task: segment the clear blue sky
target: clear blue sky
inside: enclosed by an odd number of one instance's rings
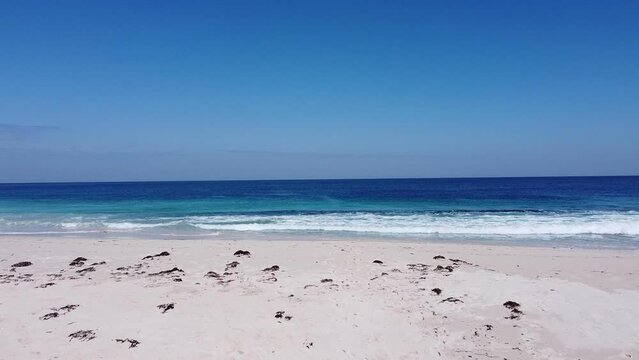
[[[298,1],[48,1],[0,1],[0,182],[29,181],[191,180],[220,179],[593,175],[639,174],[639,1]]]

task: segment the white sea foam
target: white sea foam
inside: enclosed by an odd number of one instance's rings
[[[103,223],[107,229],[120,230],[134,230],[154,228],[161,227],[167,227],[177,225],[182,221],[169,221],[167,222],[152,223],[132,222],[109,222]]]
[[[103,216],[97,217],[71,217],[59,219],[43,218],[0,218],[0,234],[40,232],[47,233],[60,233],[103,231],[117,232],[160,231],[175,233],[233,231],[338,232],[358,233],[424,235],[529,236],[547,235],[554,236],[595,235],[620,235],[635,238],[639,241],[639,212],[592,212],[570,213],[456,213],[443,214],[423,213],[404,214],[354,212],[349,213],[291,214],[282,215],[256,214],[221,215],[130,219],[116,219]]]
[[[476,215],[435,216],[430,214],[408,215],[386,215],[366,213],[349,214],[290,215],[278,216],[252,216],[248,215],[211,217],[204,219],[190,220],[191,225],[205,230],[264,231],[325,231],[400,234],[443,234],[476,235],[567,235],[590,234],[613,235],[639,235],[639,216],[626,214],[560,215],[540,215],[534,214],[512,215]]]

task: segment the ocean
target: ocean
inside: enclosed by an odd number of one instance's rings
[[[639,248],[639,176],[627,177],[566,177],[339,180],[234,181],[0,184],[0,235],[45,234],[80,234],[105,233],[130,236],[145,236],[208,237],[228,233],[316,234],[351,237],[411,238],[417,240],[498,243],[609,248]]]

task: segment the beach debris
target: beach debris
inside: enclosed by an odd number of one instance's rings
[[[453,272],[454,269],[452,265],[451,267],[450,265],[444,267],[440,265],[436,265],[438,266],[433,270],[436,271],[442,272],[446,271],[449,272]]]
[[[8,283],[14,280],[15,276],[14,274],[1,274],[0,276],[0,280],[2,280],[0,283]]]
[[[333,279],[327,278],[323,279],[319,282],[324,283],[332,283],[333,281]]]
[[[317,286],[312,284],[308,284],[304,286],[304,290],[305,289],[313,287],[317,287]]]
[[[493,325],[487,324],[483,325],[485,326],[487,331],[489,331],[493,329]]]
[[[184,273],[184,271],[183,270],[176,267],[173,267],[173,268],[169,270],[165,270],[154,273],[150,273],[149,276],[156,276],[167,275],[172,274],[177,272],[180,273]]]
[[[99,261],[101,262],[96,262],[91,264],[91,266],[105,265],[106,263],[106,261]]]
[[[214,271],[209,271],[203,276],[206,278],[212,278],[216,279],[218,284],[220,284],[224,285],[229,283],[233,281],[233,279],[225,279],[225,276],[233,275],[234,273],[229,272],[225,272],[222,276]]]
[[[0,274],[0,284],[4,284],[13,283],[17,285],[18,284],[22,282],[32,282],[36,281],[32,278],[33,274],[26,273],[24,274]]]
[[[422,272],[420,273],[424,274],[426,273],[428,269],[428,265],[420,263],[415,263],[417,264],[407,264],[407,266],[410,270]]]
[[[78,305],[68,305],[58,308],[51,308],[52,312],[44,315],[39,318],[41,320],[50,320],[48,319],[59,317],[59,316],[67,314],[69,312],[74,310],[80,306]]]
[[[306,341],[302,344],[308,349],[309,349],[313,346],[313,342],[310,342]]]
[[[93,272],[96,271],[95,267],[91,266],[90,267],[83,269],[77,270],[76,272],[83,275],[89,272]]]
[[[293,317],[289,315],[285,315],[285,311],[277,311],[275,315],[276,320],[277,319],[281,319],[284,318],[285,320],[290,321],[292,318]]]
[[[84,264],[87,260],[87,258],[81,257],[77,257],[69,263],[69,266],[83,266]]]
[[[460,302],[463,303],[463,301],[459,299],[453,297],[449,297],[441,301],[442,303],[445,302],[449,302],[456,303]]]
[[[519,320],[523,314],[523,313],[521,310],[517,309],[512,309],[511,311],[511,315],[510,315],[504,318],[514,320]]]
[[[96,335],[94,331],[92,330],[81,330],[68,335],[70,339],[70,341],[76,339],[76,340],[85,341],[89,341],[95,339]]]
[[[459,265],[461,263],[468,265],[473,265],[472,263],[459,259],[449,259],[450,261],[454,263],[454,265]]]
[[[148,265],[140,263],[138,264],[134,264],[134,265],[119,267],[115,269],[118,271],[138,271],[144,266],[146,266],[148,269]]]
[[[39,319],[42,320],[49,320],[49,319],[58,317],[60,314],[57,312],[53,312],[46,314],[40,317]]]
[[[251,253],[248,251],[242,250],[238,250],[232,255],[240,257],[241,256],[251,256]]]
[[[162,304],[157,306],[158,309],[162,310],[162,313],[165,313],[170,310],[174,309],[174,307],[175,303],[168,303],[166,304]]]
[[[169,252],[165,251],[162,252],[154,255],[148,255],[143,257],[142,260],[152,260],[156,258],[156,257],[160,257],[169,256],[170,254]]]
[[[231,262],[227,264],[226,265],[225,271],[228,271],[229,269],[236,268],[240,263],[236,261],[232,261],[234,262]]]
[[[441,255],[436,255],[438,256],[435,256],[432,258],[436,260],[445,259],[445,257]]]
[[[430,290],[437,295],[440,295],[442,291],[440,288],[434,288]]]
[[[67,313],[74,310],[80,306],[81,305],[74,304],[70,304],[72,305],[67,305],[62,307],[58,309],[57,310],[57,311]],[[55,310],[57,309],[52,309]]]
[[[265,282],[263,283],[270,282],[276,282],[279,280],[274,276],[270,276],[265,278],[261,280],[259,281],[261,282]]]
[[[376,276],[370,279],[371,281],[375,280],[380,277],[385,276],[389,275],[387,274],[389,273],[383,272],[378,276]]]
[[[55,283],[51,282],[47,282],[49,283],[45,283],[38,286],[35,287],[37,288],[47,288],[47,287],[55,285]]]
[[[511,310],[511,314],[508,316],[504,318],[514,320],[519,320],[523,314],[523,312],[518,308],[520,308],[520,304],[516,302],[512,301],[507,301],[502,305],[505,307],[510,310]]]
[[[17,275],[19,276],[15,279],[20,280],[26,282],[32,281],[36,281],[32,279],[33,275],[34,274],[20,274],[22,275]]]
[[[379,260],[374,260],[373,263],[376,264],[383,264],[383,261]]]
[[[519,308],[520,306],[520,304],[516,302],[512,301],[508,301],[503,304],[504,308],[505,307],[512,310],[512,309]]]
[[[121,343],[129,343],[129,348],[133,348],[137,347],[140,343],[140,342],[134,339],[124,338],[126,339],[115,339],[116,342]]]
[[[24,267],[32,266],[32,262],[28,261],[24,261],[16,263],[10,266],[13,268]]]
[[[281,268],[277,265],[272,265],[274,266],[268,267],[266,268],[261,271],[268,272],[273,272],[281,270],[279,269]]]
[[[177,277],[178,278],[174,278],[173,281],[176,282],[182,282],[183,280],[181,278]]]
[[[214,271],[211,271],[207,272],[204,276],[204,277],[221,278],[221,276],[217,273]]]
[[[139,263],[133,265],[127,266],[123,266],[116,268],[116,270],[111,272],[111,276],[112,275],[119,281],[123,276],[136,275],[141,275],[146,274],[146,270],[142,270],[143,267],[148,269],[149,265],[145,263]]]

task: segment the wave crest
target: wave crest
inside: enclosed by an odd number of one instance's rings
[[[639,212],[627,212],[535,213],[512,212],[508,213],[463,212],[459,213],[383,213],[361,212],[339,213],[285,214],[244,214],[172,217],[127,218],[115,218],[106,216],[68,217],[52,218],[46,215],[25,217],[0,218],[0,233],[44,232],[110,231],[121,232],[134,231],[167,230],[187,232],[200,231],[246,231],[335,232],[426,235],[433,234],[466,235],[556,235],[560,236],[586,234],[635,236],[639,241]]]

